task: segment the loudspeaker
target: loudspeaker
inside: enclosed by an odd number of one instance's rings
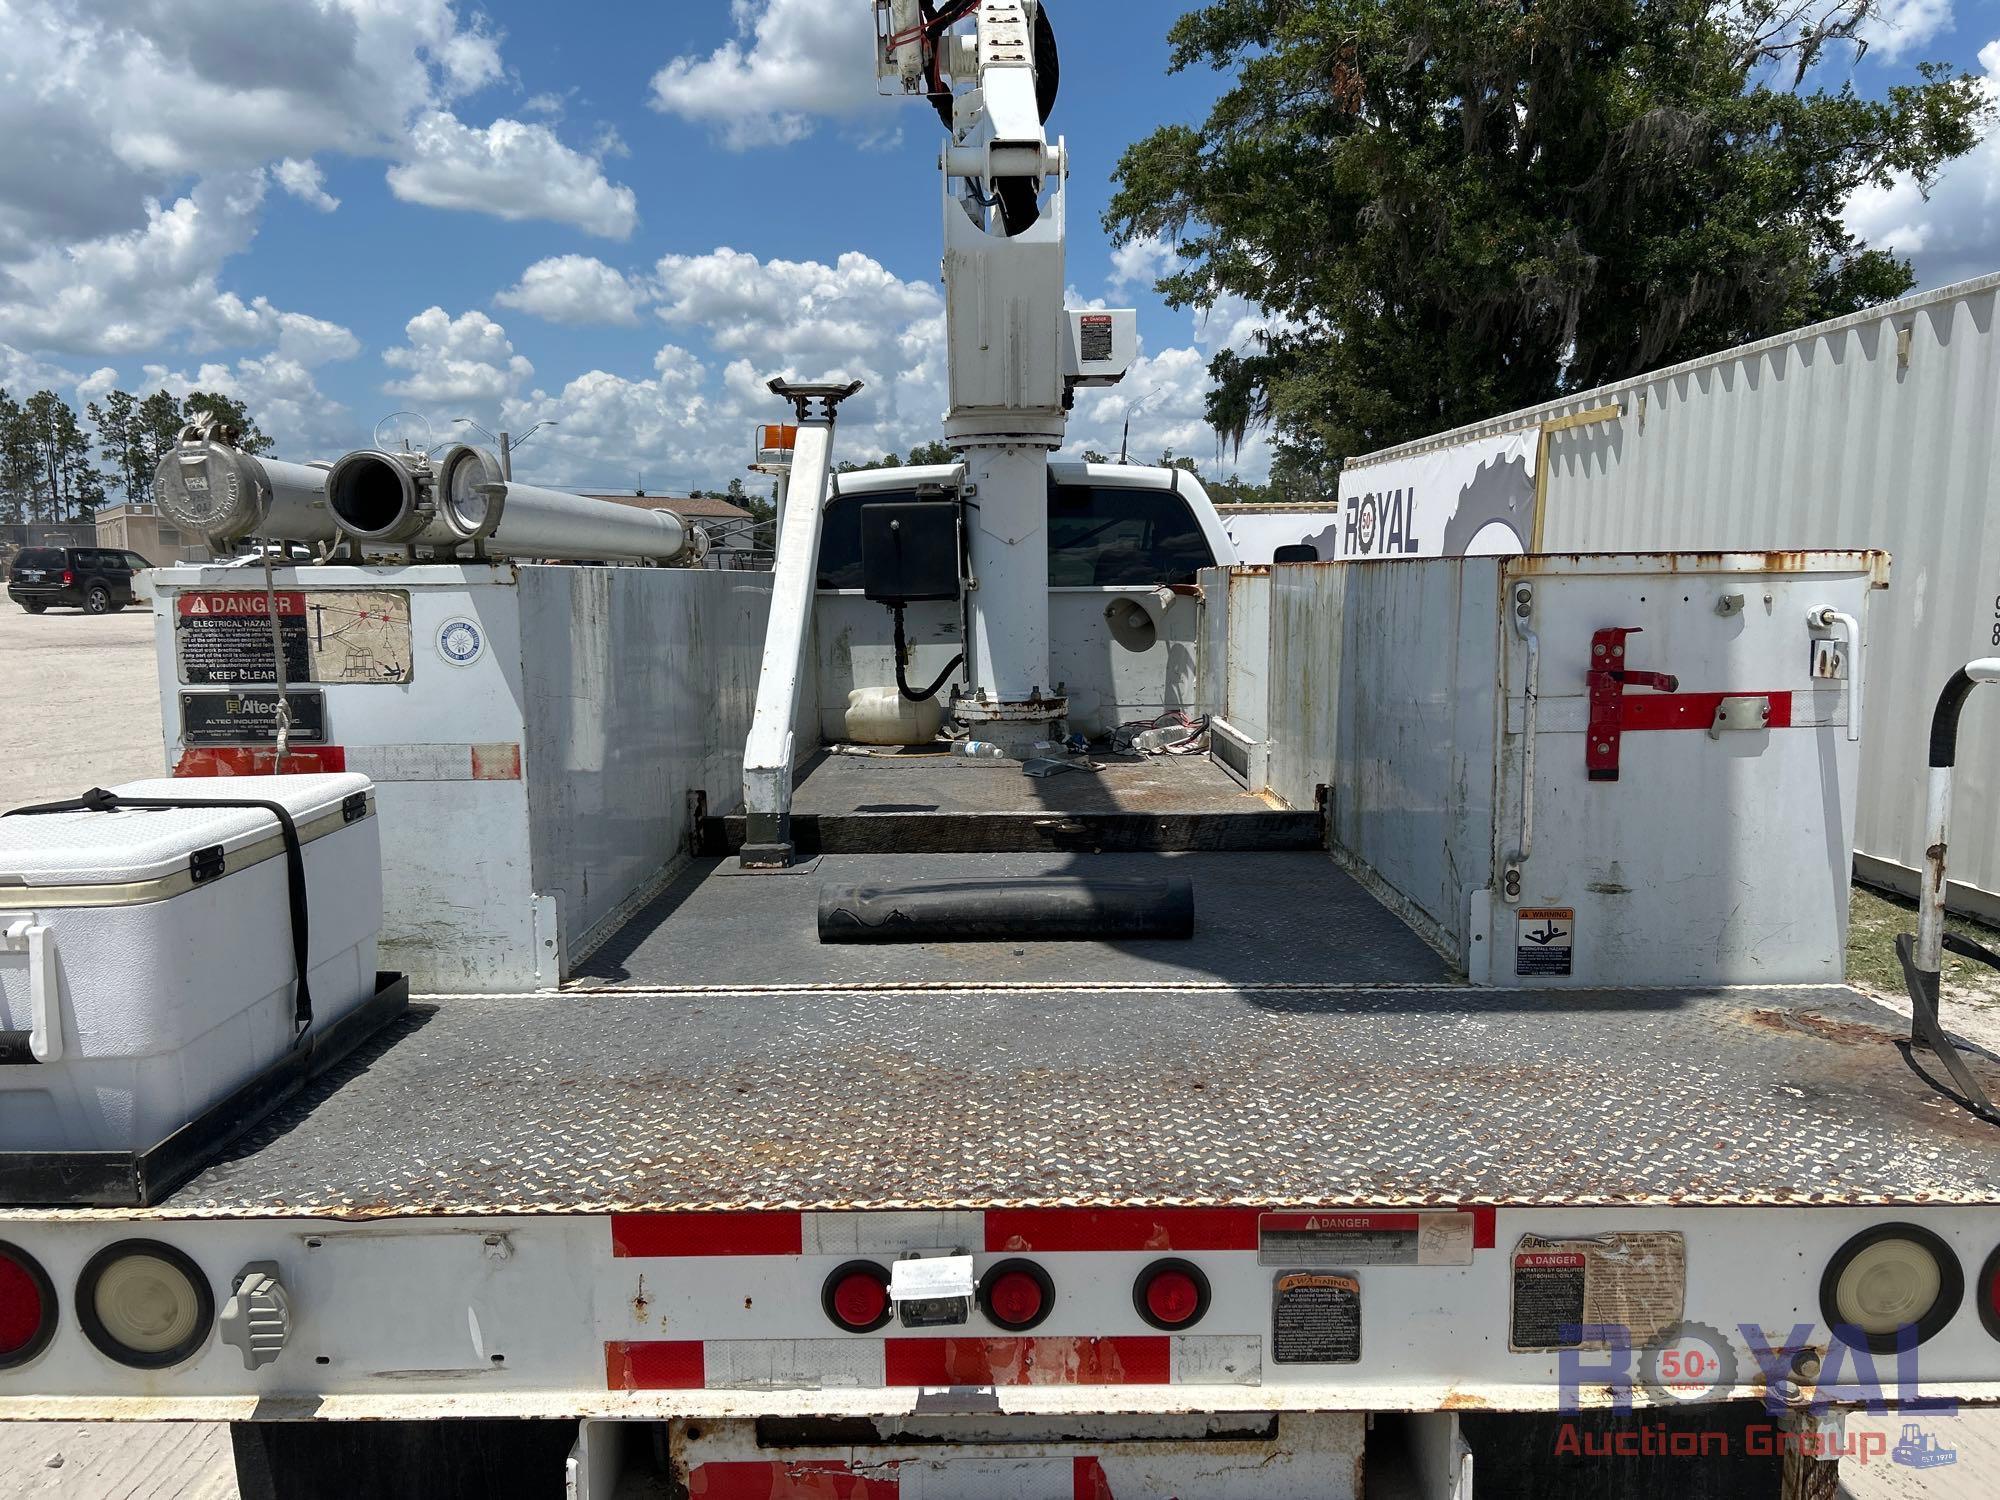
[[[1133,597],[1120,597],[1107,605],[1104,613],[1111,636],[1118,645],[1136,654],[1152,649],[1164,633],[1166,616],[1177,597],[1170,588],[1161,587]]]

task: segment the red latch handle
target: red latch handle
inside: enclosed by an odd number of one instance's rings
[[[1626,687],[1645,688],[1671,694],[1679,689],[1678,678],[1671,674],[1627,668],[1627,637],[1643,632],[1637,627],[1608,627],[1592,634],[1591,664],[1587,674],[1589,714],[1586,756],[1588,778],[1593,781],[1618,781],[1623,724],[1622,701]]]

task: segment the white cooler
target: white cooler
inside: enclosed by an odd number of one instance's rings
[[[10,1044],[0,1059],[0,1151],[145,1151],[280,1060],[296,1044],[295,963],[285,848],[276,816],[261,809],[196,808],[84,811],[0,818],[0,1032]],[[360,775],[302,775],[193,781],[147,780],[111,789],[116,796],[211,801],[254,799],[283,805],[297,826],[305,872],[312,1031],[318,1033],[374,996],[382,903],[379,847],[372,784]]]

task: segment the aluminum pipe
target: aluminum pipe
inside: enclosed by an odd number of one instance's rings
[[[705,546],[706,536],[669,510],[643,509],[517,483],[490,481],[477,484],[467,493],[454,486],[446,489],[445,511],[455,529],[497,555],[572,560],[626,560],[673,561]]]
[[[425,456],[366,449],[348,453],[333,465],[326,478],[327,503],[341,530],[361,542],[378,544],[450,546],[462,541],[437,514],[437,477]]]
[[[246,537],[314,544],[335,541],[339,528],[327,501],[328,469],[255,457],[216,436],[189,428],[155,469],[155,502],[177,528],[201,535],[219,551]]]

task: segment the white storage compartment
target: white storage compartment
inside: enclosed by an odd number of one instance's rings
[[[0,819],[0,1032],[14,1033],[13,1057],[30,1051],[35,1060],[0,1066],[0,1151],[141,1151],[152,1147],[279,1060],[296,1044],[295,965],[285,852],[278,819],[264,809],[192,808],[68,812]],[[117,796],[198,801],[265,800],[287,808],[301,837],[309,931],[308,964],[314,1031],[322,1031],[375,994],[382,903],[379,849],[372,784],[360,775],[300,775],[207,781],[147,780],[112,789]]]

